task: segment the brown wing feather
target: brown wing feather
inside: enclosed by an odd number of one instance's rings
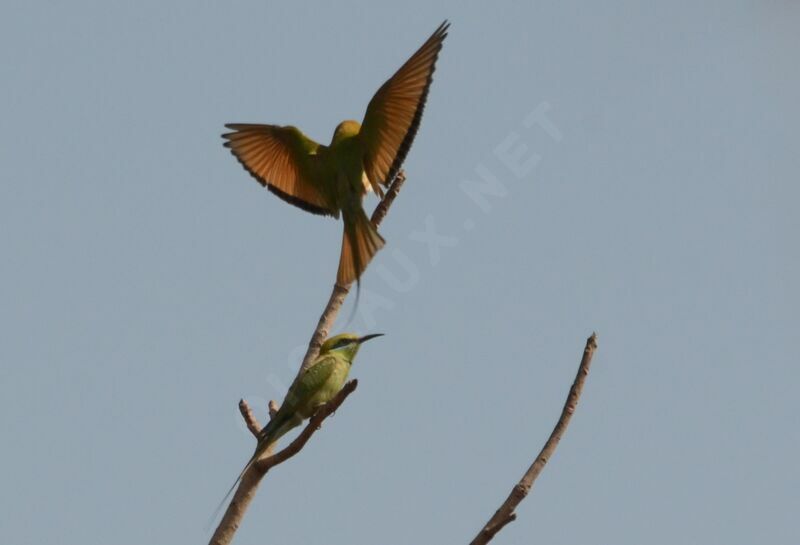
[[[224,144],[251,175],[264,186],[283,200],[311,213],[326,215],[338,215],[338,212],[311,181],[317,151],[321,146],[307,137],[295,127],[289,126],[284,127],[269,125],[243,124],[227,124],[226,127],[234,131],[221,135],[227,140]]]
[[[364,167],[371,184],[376,193],[383,194],[378,184],[388,185],[395,177],[410,148],[420,123],[437,58],[450,25],[446,20],[417,51],[377,92],[369,103],[360,134],[365,148]]]

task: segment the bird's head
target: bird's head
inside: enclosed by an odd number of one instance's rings
[[[345,333],[328,338],[322,345],[320,349],[320,355],[335,353],[344,356],[348,361],[352,361],[357,353],[361,344],[369,340],[384,335],[379,333],[366,335],[362,337],[352,333]]]
[[[351,138],[359,134],[361,126],[357,121],[351,120],[347,120],[340,123],[336,128],[332,140],[332,144],[334,144],[348,138]]]

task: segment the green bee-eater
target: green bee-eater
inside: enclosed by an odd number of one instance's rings
[[[253,124],[226,124],[233,132],[224,134],[225,144],[249,173],[264,186],[284,200],[308,212],[336,217],[341,213],[344,225],[344,232],[336,283],[345,286],[358,279],[374,255],[384,244],[384,240],[369,220],[362,206],[362,198],[370,188],[382,197],[381,185],[388,186],[397,174],[418,129],[438,55],[449,26],[446,20],[407,62],[378,90],[369,103],[362,124],[352,120],[344,121],[336,126],[330,146],[321,145],[307,137],[297,127]]]
[[[305,418],[309,418],[322,406],[329,402],[343,387],[349,374],[350,368],[361,344],[383,334],[372,334],[361,337],[351,333],[345,333],[327,339],[321,346],[319,355],[293,384],[287,393],[282,405],[274,416],[260,432],[258,442],[254,453],[223,500],[222,504],[247,470],[263,455],[265,451],[287,432],[301,424]]]

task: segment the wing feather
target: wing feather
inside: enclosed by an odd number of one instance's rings
[[[445,20],[431,36],[392,77],[383,84],[369,103],[360,132],[365,151],[364,164],[365,171],[374,191],[382,196],[379,184],[388,186],[396,175],[411,146],[421,120],[436,61],[450,24]]]
[[[308,400],[318,391],[319,391],[328,380],[334,371],[336,364],[336,359],[332,356],[322,356],[314,364],[306,370],[292,389],[299,409],[299,400]]]
[[[225,145],[249,173],[260,183],[285,201],[311,213],[337,216],[338,212],[330,203],[328,199],[313,182],[314,170],[318,160],[317,152],[324,147],[307,137],[296,127],[252,124],[228,124],[225,126],[233,131],[222,135],[226,140]]]

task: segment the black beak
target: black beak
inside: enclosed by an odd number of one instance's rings
[[[371,339],[385,335],[381,333],[375,333],[377,334],[372,334],[366,335],[358,339],[358,343],[361,344]]]

